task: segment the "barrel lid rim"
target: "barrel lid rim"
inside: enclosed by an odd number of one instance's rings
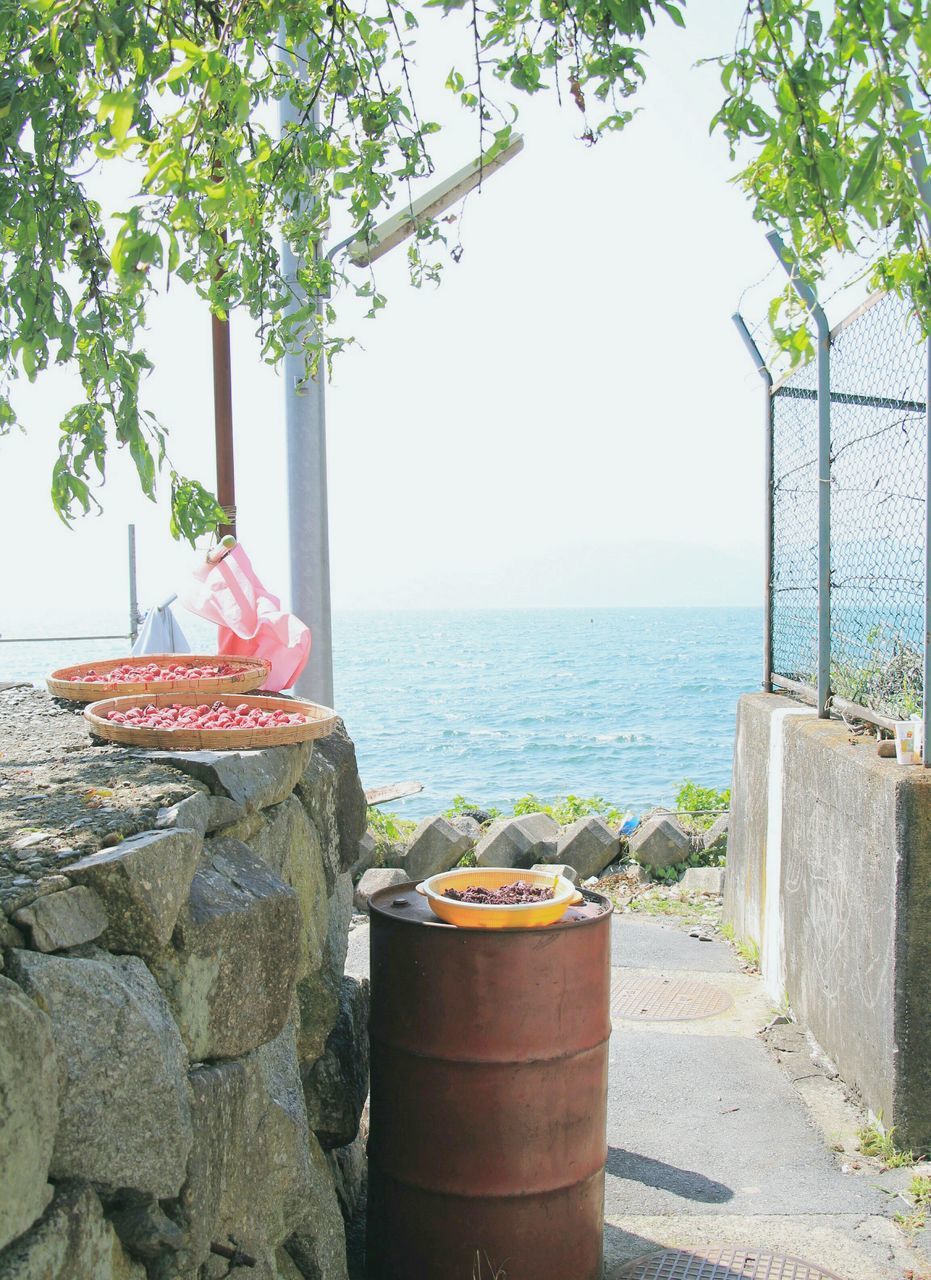
[[[527,938],[583,927],[602,922],[611,916],[613,909],[611,902],[606,896],[584,888],[579,888],[584,900],[602,906],[602,912],[598,915],[575,920],[561,920],[538,928],[516,927],[497,927],[493,929],[480,929],[460,928],[433,917],[429,919],[417,919],[389,909],[394,900],[408,891],[416,891],[416,887],[421,881],[417,879],[380,889],[370,897],[368,905],[370,919],[376,915],[381,922],[408,927],[421,926],[440,929],[459,935],[478,935],[486,939],[492,936],[519,934]],[[515,868],[515,873],[519,873],[520,868]]]

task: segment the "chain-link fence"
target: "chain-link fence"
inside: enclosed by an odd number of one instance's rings
[[[921,711],[925,596],[925,522],[928,422],[926,410],[927,346],[906,302],[880,293],[832,331],[830,350],[830,684],[831,694],[895,719]],[[772,388],[772,573],[770,599],[773,675],[815,688],[818,662],[818,399],[816,362],[809,362]]]

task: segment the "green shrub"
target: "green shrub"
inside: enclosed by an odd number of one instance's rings
[[[416,828],[417,822],[381,810],[376,807],[371,807],[368,812],[368,824],[375,834],[376,840],[376,845],[388,843],[400,842],[408,839]]]
[[[729,810],[731,793],[729,788],[720,790],[700,786],[687,779],[682,782],[676,796],[675,804],[677,813],[684,826],[696,831],[703,831],[710,827],[720,813]]]
[[[443,816],[451,818],[473,810],[481,810],[489,814],[492,819],[502,816],[501,810],[493,807],[488,808],[473,801],[458,793],[453,799],[452,805],[444,812]]]
[[[544,812],[551,816],[561,825],[567,825],[584,816],[600,816],[610,825],[618,826],[623,820],[624,814],[617,806],[600,796],[582,797],[571,794],[556,799],[550,804],[545,803],[531,792],[516,801],[513,808],[514,817],[537,812]]]

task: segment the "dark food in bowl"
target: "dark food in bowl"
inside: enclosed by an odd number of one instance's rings
[[[555,893],[554,888],[550,886],[533,885],[518,879],[516,882],[492,889],[476,885],[468,886],[462,890],[448,888],[444,890],[443,896],[453,900],[466,903],[486,905],[512,905],[536,903],[554,899]]]

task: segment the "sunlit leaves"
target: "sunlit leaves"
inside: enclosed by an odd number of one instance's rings
[[[321,250],[336,205],[355,234],[365,240],[396,198],[407,200],[433,168],[427,146],[438,125],[419,119],[411,85],[418,17],[394,0],[224,0],[163,0],[143,5],[130,0],[0,0],[0,436],[15,423],[8,392],[16,376],[37,379],[55,362],[76,369],[83,394],[60,423],[59,454],[52,475],[52,502],[63,520],[94,509],[112,448],[126,449],[145,495],[153,497],[167,448],[166,430],[145,407],[145,328],[148,297],[175,277],[191,286],[214,314],[251,316],[268,362],[298,350],[314,370],[345,347],[330,300],[318,326],[314,298],[331,299],[341,274]],[[808,278],[817,283],[832,253],[857,249],[865,235],[878,250],[872,282],[910,296],[926,323],[931,316],[927,217],[919,152],[931,152],[931,4],[923,0],[749,0],[733,49],[720,62],[723,102],[712,123],[729,141],[756,218],[784,233]],[[688,14],[680,0],[424,0],[448,12],[459,26],[462,54],[445,80],[459,107],[474,114],[477,146],[489,164],[513,139],[517,98],[554,90],[580,120],[580,136],[589,144],[629,123],[646,70],[644,42],[657,22],[681,28]],[[222,516],[210,493],[169,465],[173,534],[193,540]],[[88,196],[87,172],[117,159],[137,174],[136,193],[122,208],[103,210]],[[426,221],[406,244],[413,282],[436,280],[441,250],[458,260],[461,245],[446,245],[439,226]],[[774,302],[771,318],[776,337],[796,359],[808,352],[809,338],[790,290]],[[300,266],[286,279],[278,247],[282,230]],[[386,301],[368,276],[356,287],[376,313]],[[278,135],[278,103],[289,103],[290,121]]]

